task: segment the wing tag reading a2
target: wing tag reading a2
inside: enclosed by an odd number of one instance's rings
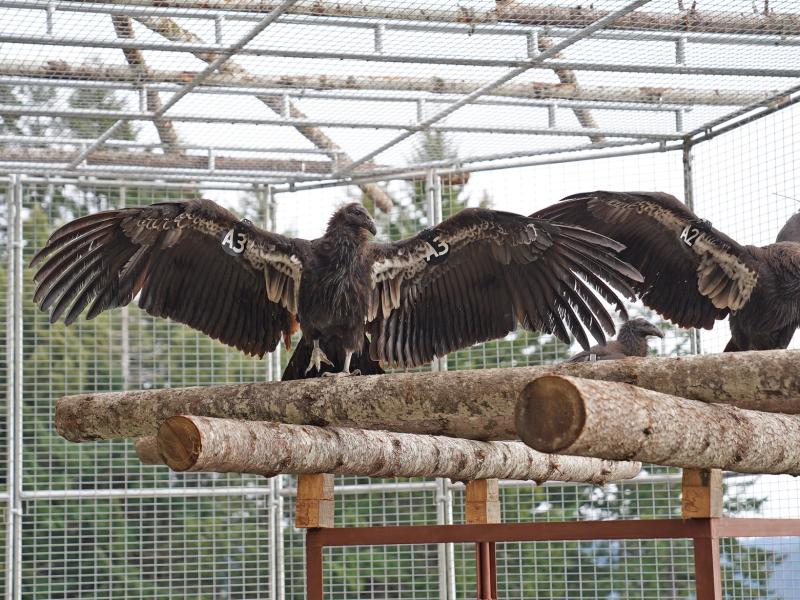
[[[695,227],[690,224],[685,227],[680,234],[680,238],[687,246],[692,247],[701,233],[701,230]]]
[[[449,252],[449,244],[443,240],[432,230],[425,230],[420,233],[420,237],[424,240],[427,246],[427,252],[425,256],[426,262],[436,264],[442,262],[446,259]]]
[[[249,220],[242,220],[226,233],[221,243],[224,251],[228,254],[234,256],[239,256],[245,251],[247,243],[246,227],[251,224]]]

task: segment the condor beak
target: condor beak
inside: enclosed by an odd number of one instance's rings
[[[651,329],[650,335],[656,336],[660,338],[664,338],[664,332],[658,328],[657,327],[653,327],[652,331]]]
[[[375,225],[373,221],[371,220],[370,220],[367,225],[366,227],[370,232],[373,236],[377,234],[377,230]]]

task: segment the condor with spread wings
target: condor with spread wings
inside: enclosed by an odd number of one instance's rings
[[[645,281],[635,286],[643,302],[680,326],[711,329],[716,320],[729,316],[732,337],[725,351],[778,349],[787,347],[800,321],[800,215],[793,216],[782,229],[776,243],[761,247],[741,245],[699,218],[681,202],[669,194],[656,192],[596,192],[572,195],[538,212],[533,216],[589,228],[621,242],[627,247],[619,256],[640,270]]]
[[[615,255],[623,246],[603,236],[577,227],[486,209],[467,209],[413,237],[393,244],[369,241],[376,228],[368,212],[360,204],[349,204],[334,212],[323,237],[310,241],[267,232],[208,200],[190,200],[108,211],[78,219],[58,229],[31,261],[37,266],[35,300],[43,310],[51,309],[51,322],[63,317],[67,325],[88,307],[88,319],[107,309],[125,305],[140,293],[139,306],[152,315],[180,321],[246,353],[258,355],[274,350],[281,338],[290,336],[295,317],[302,331],[307,365],[292,365],[292,377],[317,374],[336,359],[336,371],[350,373],[352,355],[364,352],[367,332],[371,334],[368,356],[362,356],[357,367],[372,359],[393,366],[415,367],[461,347],[506,335],[519,324],[568,339],[570,331],[585,348],[590,345],[582,323],[598,341],[614,331],[612,318],[594,291],[624,314],[624,307],[612,287],[632,298],[632,284],[642,280],[638,272]]]

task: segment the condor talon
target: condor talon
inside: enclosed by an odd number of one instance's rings
[[[319,346],[319,341],[315,339],[313,342],[313,348],[310,361],[305,373],[307,373],[314,367],[318,373],[321,371],[322,362],[333,367],[335,365],[331,362]],[[328,373],[323,374],[328,376]]]

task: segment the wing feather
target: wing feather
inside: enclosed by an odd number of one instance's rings
[[[747,249],[700,219],[674,196],[657,192],[614,192],[599,191],[569,196],[558,203],[537,212],[534,216],[590,229],[621,242],[625,247],[618,257],[637,268],[644,277],[644,281],[633,286],[644,303],[680,326],[711,328],[716,320],[724,318],[729,312],[742,308],[748,301],[757,282],[757,269],[753,258]]]
[[[154,316],[172,318],[250,354],[263,354],[274,349],[283,334],[291,333],[290,310],[296,311],[296,302],[306,242],[269,233],[236,218],[233,214],[207,199],[160,203],[150,206],[107,211],[83,217],[66,224],[51,235],[46,245],[36,253],[30,264],[40,266],[34,278],[37,285],[33,298],[44,311],[52,306],[51,321],[62,317],[68,325],[84,312],[92,319],[104,310],[128,304],[141,291],[139,306]],[[222,245],[227,233],[234,231],[241,239],[239,255],[227,254]]]
[[[373,257],[373,302],[380,301],[380,308],[370,310],[372,339],[370,354],[378,360],[393,365],[415,366],[462,347],[506,335],[520,323],[525,327],[553,333],[566,342],[572,333],[585,349],[590,345],[583,324],[593,336],[604,342],[604,330],[613,329],[613,321],[593,290],[619,307],[623,305],[609,284],[632,296],[632,285],[642,280],[637,270],[615,256],[622,245],[597,233],[575,227],[558,225],[545,220],[484,209],[467,209],[438,225],[406,240],[392,244],[374,244],[370,247]]]

